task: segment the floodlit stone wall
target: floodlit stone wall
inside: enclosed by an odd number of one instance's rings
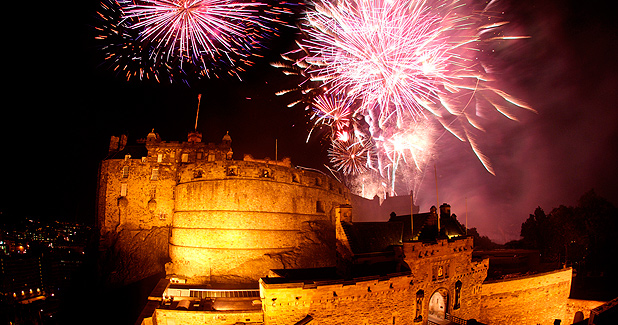
[[[314,284],[292,283],[282,284],[266,284],[260,281],[263,296],[262,305],[264,316],[264,324],[271,325],[294,324],[309,315],[313,318],[310,324],[421,324],[423,321],[415,322],[415,294],[418,290],[418,286],[410,285],[410,278],[406,276],[389,278],[364,280],[366,281]]]
[[[164,271],[164,265],[169,260],[167,247],[174,206],[175,167],[168,165],[161,165],[140,157],[127,159],[110,159],[102,161],[100,166],[97,205],[98,224],[100,231],[100,244],[101,256],[99,267],[102,277],[112,284],[127,284]],[[156,180],[151,179],[154,168],[158,168],[158,176]]]
[[[171,166],[155,164],[139,159],[111,159],[102,161],[100,169],[98,211],[100,228],[102,232],[111,231],[149,229],[153,227],[165,227],[171,225],[171,218],[173,214],[174,202],[175,168]],[[157,169],[158,175],[156,180],[152,179],[153,169]]]
[[[212,311],[193,311],[179,310],[157,309],[156,308],[154,316],[152,319],[152,323],[158,325],[167,325],[171,324],[178,325],[189,325],[202,324],[219,325],[242,324],[263,324],[263,316],[261,311],[250,312],[228,311],[230,312]]]
[[[348,202],[349,194],[346,188],[326,176],[316,172],[296,169],[284,164],[251,159],[246,161],[224,161],[183,166],[179,174],[180,182],[176,187],[175,198],[175,210],[170,241],[170,256],[172,263],[167,266],[168,273],[184,279],[191,283],[212,282],[254,282],[274,268],[294,268],[331,266],[335,264],[334,241],[334,207]]]
[[[560,319],[563,324],[570,324],[573,316],[567,314],[567,304],[570,291],[572,272],[571,267],[561,270],[518,278],[484,283],[481,288],[481,314],[480,321],[489,325],[516,324],[528,325],[545,324],[553,324],[555,319]]]

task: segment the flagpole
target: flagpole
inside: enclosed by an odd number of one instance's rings
[[[199,114],[199,111],[201,99],[201,94],[198,94],[198,103],[196,117],[195,121],[195,125],[194,130],[197,131],[197,126]]]
[[[436,208],[437,218],[437,226],[439,232],[440,230],[440,208],[438,192],[438,187],[437,168],[435,164],[434,165],[435,182],[436,188],[436,194],[437,204]]]

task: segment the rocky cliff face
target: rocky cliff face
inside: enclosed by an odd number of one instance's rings
[[[99,272],[102,280],[106,285],[117,286],[126,285],[165,271],[165,263],[169,261],[168,250],[169,227],[153,227],[153,228],[141,230],[122,230],[119,232],[106,232],[101,235],[101,243],[100,248],[101,252],[99,262]]]

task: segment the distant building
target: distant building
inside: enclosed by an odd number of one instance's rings
[[[490,259],[472,257],[473,239],[465,235],[465,229],[451,213],[448,203],[421,214],[410,196],[368,200],[350,194],[348,189],[332,178],[316,171],[294,166],[290,160],[255,159],[247,155],[241,160],[234,160],[230,137],[227,133],[219,144],[203,144],[200,133],[190,132],[187,142],[165,142],[153,131],[136,146],[127,145],[126,137],[112,137],[108,158],[102,161],[99,175],[98,218],[101,233],[102,271],[110,282],[127,283],[163,271],[167,274],[153,291],[138,323],[146,324],[439,324],[448,320],[460,324],[472,324],[474,320],[488,324],[552,324],[556,319],[570,325],[576,312],[589,315],[591,309],[600,305],[568,300],[572,273],[570,268],[498,281],[486,281]]]

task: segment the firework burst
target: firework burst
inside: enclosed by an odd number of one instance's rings
[[[122,69],[126,70],[128,76],[153,77],[158,80],[162,74],[173,80],[175,76],[182,76],[185,82],[188,78],[217,77],[221,71],[240,78],[240,73],[253,64],[253,58],[259,56],[267,41],[278,33],[278,28],[285,25],[287,19],[293,12],[293,3],[271,1],[267,2],[220,0],[105,0],[102,4],[103,9],[99,14],[104,25],[97,28],[99,34],[98,39],[106,42],[104,49],[107,53],[107,60],[115,70]]]
[[[351,142],[348,140],[334,140],[331,147],[328,152],[329,158],[330,158],[334,168],[348,175],[361,175],[368,171],[367,163],[370,159],[370,151],[367,145],[361,142]]]
[[[497,40],[521,38],[502,35],[499,30],[507,23],[490,16],[488,7],[495,5],[492,1],[481,11],[456,0],[318,0],[307,12],[302,28],[306,37],[298,42],[298,49],[284,54],[282,58],[291,63],[278,63],[288,74],[295,73],[306,78],[298,87],[313,97],[306,100],[321,108],[320,96],[347,97],[346,102],[355,103],[346,109],[347,120],[356,122],[348,133],[350,142],[371,146],[376,153],[366,160],[367,169],[379,172],[394,192],[396,173],[404,168],[416,170],[419,175],[433,157],[433,146],[443,132],[450,132],[462,141],[468,142],[485,168],[494,173],[488,160],[481,152],[473,134],[482,130],[478,111],[488,107],[513,119],[509,111],[512,107],[531,108],[494,87],[490,71],[486,69],[480,54],[485,46]],[[340,162],[348,160],[334,158],[336,168],[345,173],[360,169]],[[314,119],[319,123],[334,126],[333,133],[339,132],[339,127],[328,119]],[[333,143],[333,152],[341,152],[348,147]]]
[[[252,3],[234,2],[227,0],[136,0],[125,3],[124,8],[127,18],[134,18],[139,21],[131,27],[140,30],[140,38],[153,42],[156,50],[164,51],[170,56],[175,55],[199,58],[204,54],[214,58],[221,56],[221,52],[234,53],[244,55],[245,49],[250,48],[256,42],[254,33],[248,31],[252,25],[260,26],[259,18],[256,14],[261,3]]]

